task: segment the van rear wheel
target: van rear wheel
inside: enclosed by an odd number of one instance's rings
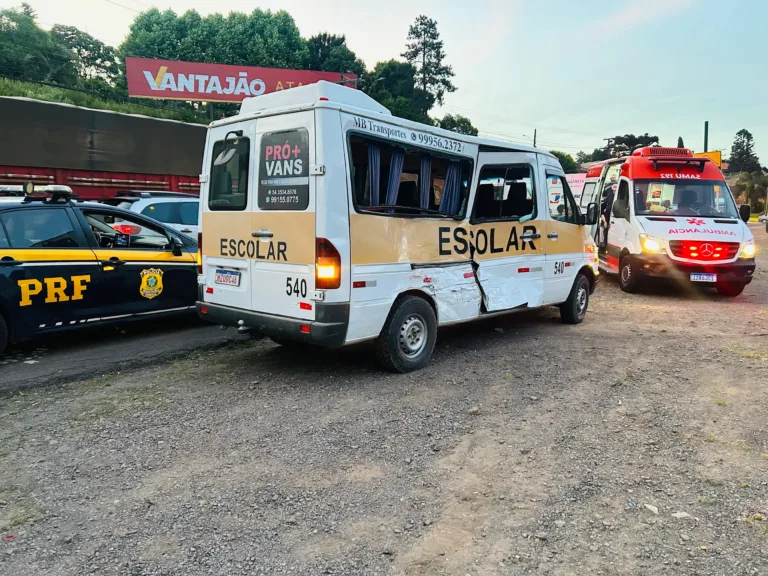
[[[590,284],[588,279],[585,275],[580,273],[576,278],[568,298],[560,307],[561,318],[565,323],[572,324],[577,324],[582,322],[587,312],[589,301]]]
[[[406,296],[395,303],[375,344],[378,359],[382,366],[391,371],[403,373],[420,369],[426,365],[433,351],[436,340],[437,325],[434,310],[424,299],[414,296]]]

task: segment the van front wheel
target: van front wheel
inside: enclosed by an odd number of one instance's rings
[[[619,270],[619,283],[620,287],[624,292],[633,293],[637,291],[640,280],[633,259],[631,255],[625,255],[621,260]]]
[[[561,318],[565,323],[572,324],[576,324],[581,323],[586,315],[588,307],[590,286],[589,281],[581,272],[576,278],[568,298],[560,307]]]
[[[389,370],[402,373],[418,370],[426,365],[435,347],[437,326],[435,314],[432,308],[424,299],[414,296],[407,296],[395,303],[376,342],[376,351],[379,362]]]

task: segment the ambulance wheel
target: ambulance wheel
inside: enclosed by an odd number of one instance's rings
[[[560,305],[560,314],[563,321],[568,324],[578,324],[582,322],[586,315],[589,303],[589,299],[590,283],[586,276],[580,273],[576,278],[568,298],[564,303]]]
[[[746,284],[742,283],[725,283],[721,284],[717,284],[716,289],[719,294],[728,297],[735,297],[739,295],[744,291]]]
[[[632,293],[637,291],[639,286],[639,279],[633,259],[630,255],[625,255],[621,260],[619,268],[619,284],[621,289],[625,292]]]
[[[414,296],[406,296],[395,303],[375,344],[377,357],[382,366],[391,371],[403,373],[420,369],[426,365],[433,351],[436,340],[437,325],[434,310],[424,299]]]
[[[8,329],[4,318],[2,314],[0,314],[0,356],[2,356],[7,344],[8,340]]]

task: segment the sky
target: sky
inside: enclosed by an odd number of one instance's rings
[[[679,135],[695,151],[703,150],[704,121],[709,120],[709,149],[729,153],[735,133],[744,127],[754,135],[756,151],[763,165],[768,164],[768,78],[764,68],[768,51],[765,24],[768,20],[768,0],[476,0],[472,2],[445,0],[367,2],[343,0],[29,0],[44,28],[57,23],[77,26],[109,44],[119,45],[136,15],[152,6],[181,13],[192,8],[203,14],[234,11],[249,12],[256,8],[289,11],[305,38],[322,31],[346,35],[348,45],[371,68],[376,62],[398,57],[403,52],[409,26],[420,13],[436,20],[458,91],[447,95],[444,106],[432,110],[431,116],[456,113],[468,116],[483,136],[530,143],[536,128],[538,146],[574,154],[601,146],[605,137],[628,133],[659,135],[661,145],[675,146]],[[0,7],[16,6],[21,0],[0,0]]]

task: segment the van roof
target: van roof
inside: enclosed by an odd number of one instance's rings
[[[304,109],[314,107],[326,107],[351,112],[381,121],[397,124],[411,129],[429,133],[471,144],[487,149],[498,149],[516,151],[536,152],[554,159],[554,155],[545,150],[526,145],[465,135],[393,116],[388,109],[360,90],[324,81],[321,81],[307,85],[244,99],[238,115],[213,122],[209,126],[214,127],[241,121],[248,117],[258,116],[266,110],[283,113],[298,109]]]

